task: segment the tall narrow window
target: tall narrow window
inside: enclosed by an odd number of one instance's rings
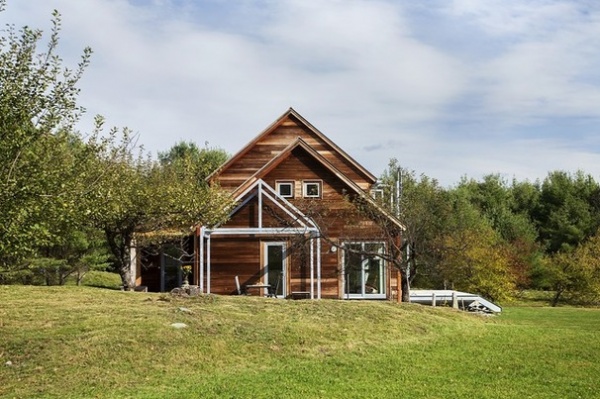
[[[284,198],[293,198],[294,196],[294,183],[292,182],[286,181],[284,182],[276,182],[276,189],[279,195]]]
[[[304,181],[303,184],[303,196],[306,198],[320,198],[321,196],[321,182],[319,181]]]

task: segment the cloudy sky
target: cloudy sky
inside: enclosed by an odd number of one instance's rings
[[[445,186],[455,185],[463,175],[474,178],[496,172],[509,179],[543,179],[550,170],[585,171],[600,179],[600,1],[592,0],[206,0],[8,0],[7,9],[0,14],[0,24],[28,25],[49,31],[51,11],[58,8],[64,19],[60,52],[67,65],[75,66],[84,46],[92,46],[93,60],[81,83],[80,103],[89,110],[79,129],[89,131],[92,115],[103,114],[110,125],[127,126],[139,134],[139,142],[154,153],[169,148],[181,139],[236,152],[291,106],[377,176],[394,156],[402,166],[437,179]]]

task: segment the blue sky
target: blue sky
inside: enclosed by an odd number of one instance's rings
[[[66,64],[75,65],[84,46],[94,48],[92,63],[82,81],[80,102],[89,112],[79,125],[82,132],[89,131],[94,114],[103,114],[110,125],[127,126],[139,134],[139,141],[153,154],[183,140],[220,147],[234,154],[291,106],[377,176],[394,156],[403,166],[439,180],[445,186],[455,185],[463,175],[477,179],[486,174],[499,173],[507,179],[543,179],[550,170],[585,171],[600,179],[600,2],[593,0],[434,0],[430,1],[324,0],[201,1],[183,0],[8,0],[7,10],[0,14],[0,24],[28,25],[48,30],[51,11],[58,8],[63,17],[61,52]]]

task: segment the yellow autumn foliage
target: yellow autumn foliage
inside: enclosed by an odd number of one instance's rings
[[[511,271],[509,253],[510,247],[500,239],[495,231],[489,227],[481,228],[467,229],[454,232],[443,238],[443,246],[445,255],[440,263],[440,272],[445,280],[453,289],[480,294],[487,298],[498,301],[509,299],[513,296],[515,288],[515,277]]]

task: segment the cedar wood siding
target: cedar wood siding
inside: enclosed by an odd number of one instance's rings
[[[339,170],[364,190],[368,190],[374,182],[330,145],[291,114],[288,114],[269,132],[260,136],[258,141],[224,170],[220,171],[216,177],[222,188],[232,191],[238,187],[257,171],[295,140],[300,137]]]
[[[270,186],[275,187],[277,181],[295,181],[295,198],[287,199],[301,210],[311,209],[317,213],[312,217],[327,236],[337,242],[347,240],[366,240],[380,236],[377,226],[371,221],[351,211],[353,207],[344,196],[351,190],[341,180],[313,158],[303,148],[297,147],[274,169],[262,178]],[[310,277],[309,249],[307,245],[300,245],[298,239],[291,237],[261,237],[250,238],[223,236],[215,236],[212,241],[211,258],[211,292],[219,294],[230,294],[236,292],[234,276],[239,275],[241,285],[259,283],[262,278],[262,241],[286,241],[288,249],[287,270],[289,291],[309,291]],[[341,251],[332,252],[328,243],[323,241],[321,252],[321,264],[322,298],[342,298],[341,278]],[[253,199],[236,213],[223,227],[257,227],[257,200]],[[282,227],[282,219],[290,220],[289,216],[282,213],[268,201],[263,201],[263,223],[265,227]],[[302,180],[322,181],[322,198],[306,200],[302,198]]]
[[[254,238],[244,237],[221,236],[213,239],[211,245],[211,293],[228,295],[237,294],[234,276],[239,276],[240,284],[245,285],[259,282],[262,276],[259,257],[260,249],[260,242]]]

